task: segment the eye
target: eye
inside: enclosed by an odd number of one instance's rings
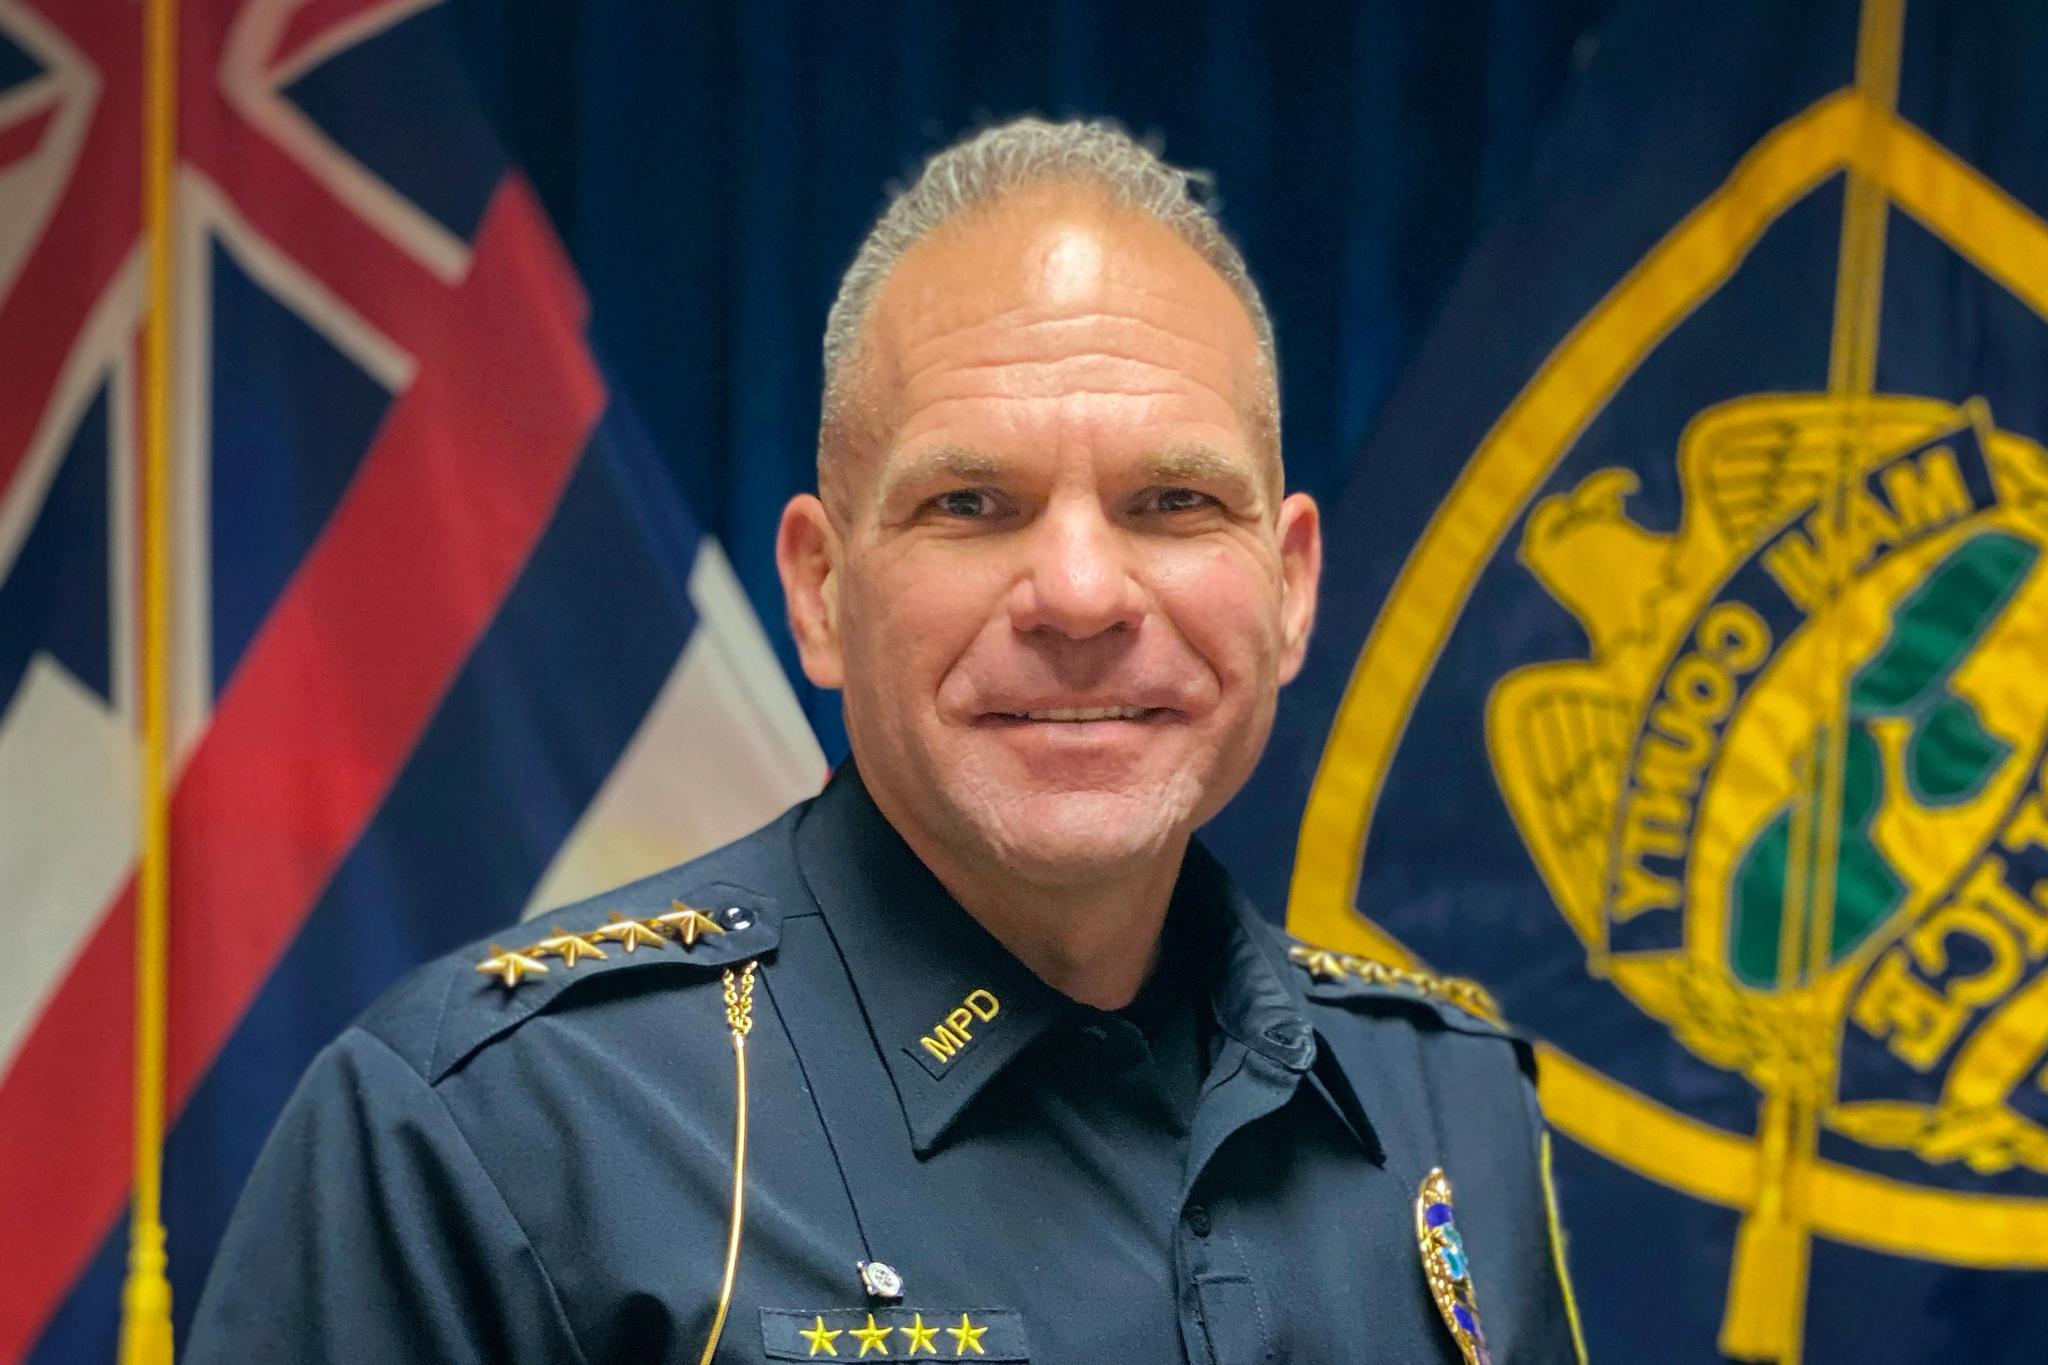
[[[945,517],[969,520],[987,519],[998,511],[994,497],[987,491],[979,489],[953,489],[935,496],[926,503],[927,508]]]
[[[1140,501],[1139,511],[1160,514],[1172,514],[1204,509],[1221,505],[1214,495],[1183,487],[1169,487],[1149,491]]]

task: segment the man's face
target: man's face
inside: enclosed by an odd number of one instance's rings
[[[900,261],[868,318],[862,382],[868,440],[827,477],[830,509],[801,498],[786,513],[781,557],[807,673],[822,686],[843,686],[851,746],[877,802],[920,852],[1050,885],[1072,885],[1172,850],[1243,784],[1269,733],[1277,688],[1298,670],[1312,613],[1319,554],[1316,508],[1304,494],[1278,500],[1277,454],[1261,448],[1255,411],[1267,390],[1255,331],[1238,297],[1191,248],[1156,223],[1079,190],[1027,190],[941,230]]]

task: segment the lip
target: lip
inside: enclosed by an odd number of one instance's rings
[[[1016,710],[988,710],[976,719],[983,724],[1066,724],[1070,726],[1089,726],[1093,724],[1141,724],[1165,718],[1175,712],[1171,706],[1138,706],[1113,702],[1098,702],[1085,706],[1030,706]]]
[[[1096,703],[1091,705],[1055,705],[983,712],[976,717],[976,725],[1004,728],[1064,729],[1079,732],[1106,727],[1147,726],[1170,722],[1181,718],[1181,712],[1169,707]]]

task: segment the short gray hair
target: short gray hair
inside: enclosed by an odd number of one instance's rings
[[[898,190],[859,248],[829,311],[823,346],[825,423],[828,429],[840,412],[862,331],[883,284],[906,253],[949,219],[1017,189],[1038,184],[1078,184],[1100,188],[1116,203],[1150,216],[1193,248],[1238,296],[1252,321],[1264,363],[1267,392],[1259,397],[1257,418],[1277,458],[1279,423],[1277,359],[1269,313],[1238,249],[1225,232],[1209,202],[1210,176],[1174,166],[1111,120],[1053,122],[1035,117],[1022,117],[978,131],[931,156],[910,186]]]

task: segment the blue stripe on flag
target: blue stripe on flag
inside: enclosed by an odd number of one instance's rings
[[[475,99],[450,96],[450,79],[464,68],[445,9],[425,10],[362,42],[346,47],[293,82],[282,92],[343,150],[458,237],[468,242],[507,168],[503,151]]]
[[[212,254],[213,308],[211,505],[213,681],[216,691],[224,687],[241,655],[332,513],[367,452],[392,400],[389,392],[247,275],[229,252],[216,246]]]
[[[55,472],[41,506],[10,571],[0,581],[0,716],[6,715],[33,655],[45,650],[102,699],[111,699],[110,624],[108,550],[108,395],[104,386],[88,406]]]

